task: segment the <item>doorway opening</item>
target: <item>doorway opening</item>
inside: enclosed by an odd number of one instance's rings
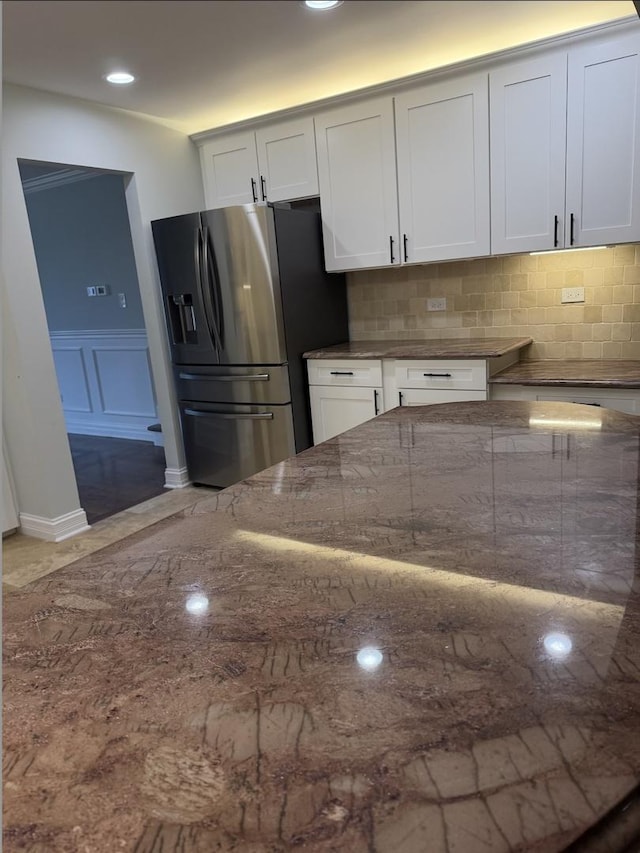
[[[165,492],[165,461],[148,350],[146,330],[138,284],[125,193],[126,174],[59,164],[18,160],[42,292],[57,378],[81,504],[90,524]]]

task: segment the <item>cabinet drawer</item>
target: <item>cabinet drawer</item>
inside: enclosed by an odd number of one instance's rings
[[[310,385],[334,386],[343,386],[378,387],[382,385],[382,364],[380,360],[361,360],[351,359],[333,360],[311,359],[307,361],[309,382]]]
[[[444,390],[408,389],[399,391],[398,404],[404,406],[412,406],[427,405],[439,403],[446,403],[476,401],[483,401],[487,399],[487,395],[486,391]]]
[[[399,389],[423,388],[428,389],[457,389],[486,391],[487,384],[486,365],[484,360],[435,360],[396,360],[395,365],[395,376],[396,384]]]

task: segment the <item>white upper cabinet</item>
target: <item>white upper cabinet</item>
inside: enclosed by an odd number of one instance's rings
[[[567,53],[562,52],[527,61],[512,63],[490,73],[491,193],[491,249],[494,254],[545,250],[564,247],[565,174]]]
[[[568,83],[567,162],[565,245],[583,246],[640,240],[640,32],[573,49],[569,52]]]
[[[488,105],[488,76],[485,72],[428,85],[395,97],[399,204],[403,262],[416,263],[487,255],[490,248],[489,148]]]
[[[315,122],[319,180],[326,268],[330,271],[389,266],[400,262],[393,106],[392,98],[386,97],[336,109],[316,115]]]
[[[318,185],[313,118],[309,117],[274,124],[260,129],[221,136],[205,142],[200,149],[207,209],[211,209],[260,201],[284,201],[318,195]]]
[[[258,170],[255,135],[254,130],[215,138],[203,144],[200,151],[205,193],[205,202],[208,209],[251,203],[259,199]]]
[[[309,117],[280,123],[257,130],[256,135],[257,152],[261,186],[261,199],[272,201],[282,201],[317,196],[319,191],[313,118]]]

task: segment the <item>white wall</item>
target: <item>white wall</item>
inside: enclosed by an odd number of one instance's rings
[[[150,220],[202,209],[204,201],[197,150],[186,136],[142,117],[82,101],[6,84],[3,91],[2,210],[4,290],[3,295],[3,421],[20,514],[50,522],[73,516],[79,526],[79,502],[56,380],[43,303],[17,160],[24,159],[120,171],[133,174],[126,189],[136,264],[164,442],[169,479],[179,480],[185,468],[172,381],[150,225]]]

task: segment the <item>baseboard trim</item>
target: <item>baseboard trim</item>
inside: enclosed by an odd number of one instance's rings
[[[189,477],[187,467],[174,469],[172,468],[165,468],[165,488],[170,489],[176,489],[183,488],[191,484]]]
[[[60,542],[89,529],[85,510],[79,509],[55,518],[41,517],[19,512],[20,532],[26,535],[52,542]]]

